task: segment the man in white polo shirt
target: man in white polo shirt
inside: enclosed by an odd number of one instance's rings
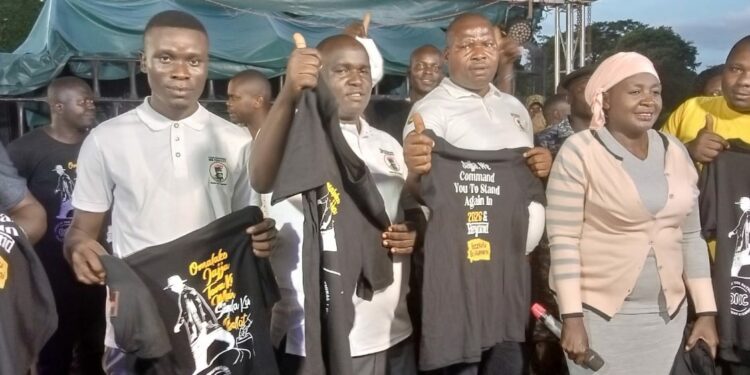
[[[88,284],[103,284],[106,276],[98,256],[105,252],[96,240],[107,211],[112,207],[113,252],[116,257],[124,257],[148,247],[173,240],[208,224],[221,217],[251,204],[259,205],[259,198],[250,188],[247,167],[251,137],[247,132],[209,112],[197,102],[206,82],[208,66],[208,35],[202,24],[193,16],[177,11],[165,11],[154,16],[146,26],[141,69],[147,74],[152,93],[138,108],[103,123],[93,130],[83,144],[78,161],[78,180],[73,194],[74,218],[65,240],[65,253],[79,281]],[[257,256],[268,256],[274,243],[275,231],[273,220],[267,219],[247,230],[253,241],[253,250]],[[135,360],[120,353],[113,353],[114,339],[108,334],[105,342],[110,360],[107,371],[131,373]]]
[[[387,213],[393,225],[383,235],[382,250],[393,253],[393,283],[384,289],[376,291],[370,302],[352,295],[355,311],[354,324],[349,336],[353,373],[359,375],[416,374],[413,345],[409,338],[412,333],[412,327],[406,306],[411,255],[416,234],[404,221],[404,203],[401,198],[406,172],[401,146],[395,138],[369,125],[362,116],[370,97],[373,79],[370,69],[373,50],[367,49],[349,35],[338,35],[323,40],[316,49],[301,48],[294,51],[289,60],[286,83],[255,142],[252,168],[261,179],[252,182],[261,192],[270,191],[276,176],[283,148],[275,145],[284,144],[294,115],[295,101],[303,88],[316,87],[317,73],[321,75],[336,99],[341,128],[348,145],[365,163],[384,202]],[[286,346],[280,348],[280,370],[283,375],[304,373],[305,339],[303,301],[298,300],[302,289],[300,258],[301,230],[283,227],[279,241],[284,244],[273,256],[274,269],[279,278],[292,279],[293,290],[285,291],[282,285],[282,299],[274,309],[274,331],[277,341],[286,334]],[[314,73],[315,81],[306,81]]]
[[[424,126],[455,147],[469,150],[488,151],[524,147],[531,147],[524,155],[531,170],[537,177],[546,177],[551,167],[551,154],[547,149],[533,147],[533,133],[531,120],[524,106],[513,96],[503,93],[491,83],[498,68],[500,46],[492,23],[482,15],[467,13],[457,17],[450,25],[446,33],[446,47],[444,53],[450,76],[443,79],[440,85],[415,104],[404,130],[404,148],[406,163],[409,169],[409,183],[411,192],[418,194],[420,177],[430,172],[433,139],[416,131],[411,115],[418,113],[424,121]],[[505,342],[487,350],[488,361],[482,360],[482,373],[521,374],[522,368],[521,343]],[[544,207],[535,201],[528,206],[529,220],[526,248],[527,255],[538,244],[544,229]],[[449,373],[476,374],[480,367],[477,363],[460,363],[449,369]]]

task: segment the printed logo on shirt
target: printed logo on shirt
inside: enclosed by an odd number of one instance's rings
[[[56,165],[50,172],[57,174],[57,184],[53,193],[58,196],[60,200],[59,209],[55,217],[57,221],[53,229],[55,237],[59,242],[63,242],[65,234],[71,223],[74,210],[72,203],[72,194],[75,186],[76,180],[74,173],[77,167],[76,161],[70,161],[64,166],[61,164]]]
[[[735,238],[735,248],[731,271],[731,276],[734,278],[750,279],[750,277],[740,275],[744,266],[750,265],[750,197],[741,197],[736,203],[741,212],[738,222],[735,228],[727,234],[729,239]]]
[[[384,161],[390,173],[398,175],[402,175],[401,168],[398,163],[396,157],[394,153],[390,151],[382,149],[379,149],[382,155],[383,155]]]
[[[12,226],[0,225],[0,247],[8,253],[10,253],[14,246],[16,241],[14,237],[18,237],[19,235],[18,230]]]
[[[750,313],[750,287],[740,281],[735,280],[730,283],[730,311],[732,315],[740,316],[744,316]]]
[[[481,234],[489,234],[489,222],[487,216],[487,211],[467,211],[467,235],[477,237]]]
[[[214,156],[208,158],[209,164],[209,174],[210,178],[209,183],[212,184],[225,186],[229,177],[229,171],[226,165],[226,159],[219,157],[212,157]]]
[[[168,290],[177,295],[176,302],[180,309],[173,328],[174,333],[184,332],[190,345],[195,365],[194,375],[208,369],[210,374],[224,373],[229,374],[229,369],[224,366],[211,366],[220,356],[235,363],[253,359],[255,355],[254,343],[250,328],[253,322],[252,311],[254,304],[248,295],[236,295],[234,288],[234,277],[228,257],[228,253],[223,248],[212,252],[209,258],[191,262],[188,267],[186,279],[177,274],[169,276],[166,280],[164,290]],[[220,351],[209,350],[218,347],[223,349]]]
[[[511,113],[511,117],[512,117],[515,123],[521,130],[525,131],[527,130],[525,125],[524,125],[520,115],[513,113]]]
[[[4,289],[5,287],[6,282],[9,276],[9,266],[7,261],[2,257],[0,257],[0,290]]]
[[[467,257],[471,264],[478,261],[487,261],[491,260],[491,246],[489,242],[485,240],[479,238],[475,238],[467,241]]]

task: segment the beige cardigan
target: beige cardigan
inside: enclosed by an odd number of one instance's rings
[[[697,174],[693,165],[676,140],[670,137],[665,156],[665,174],[668,184],[668,198],[665,207],[654,216],[642,204],[636,187],[616,156],[610,153],[591,131],[583,131],[570,137],[559,151],[550,174],[547,191],[547,230],[550,242],[551,258],[550,285],[557,293],[561,315],[580,314],[584,304],[609,317],[617,313],[634,286],[650,249],[654,249],[658,271],[669,314],[673,316],[686,296],[686,284],[698,313],[716,312],[710,277],[688,278],[683,274],[682,232],[681,225],[692,209],[697,195]]]

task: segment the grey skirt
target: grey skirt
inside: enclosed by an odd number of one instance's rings
[[[571,375],[595,374],[600,375],[630,375],[634,374],[645,375],[668,375],[671,369],[682,338],[687,316],[687,303],[684,303],[675,317],[669,321],[664,313],[616,314],[609,322],[601,316],[588,310],[584,310],[584,322],[589,340],[589,346],[605,360],[605,366],[596,372],[583,368],[568,359],[568,367]]]

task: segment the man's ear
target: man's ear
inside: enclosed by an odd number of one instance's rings
[[[147,74],[147,62],[146,58],[145,51],[141,51],[139,54],[140,64],[140,71],[145,74],[146,72]]]
[[[263,96],[259,95],[257,96],[256,96],[253,102],[254,107],[257,108],[262,108],[265,102],[265,100]]]

